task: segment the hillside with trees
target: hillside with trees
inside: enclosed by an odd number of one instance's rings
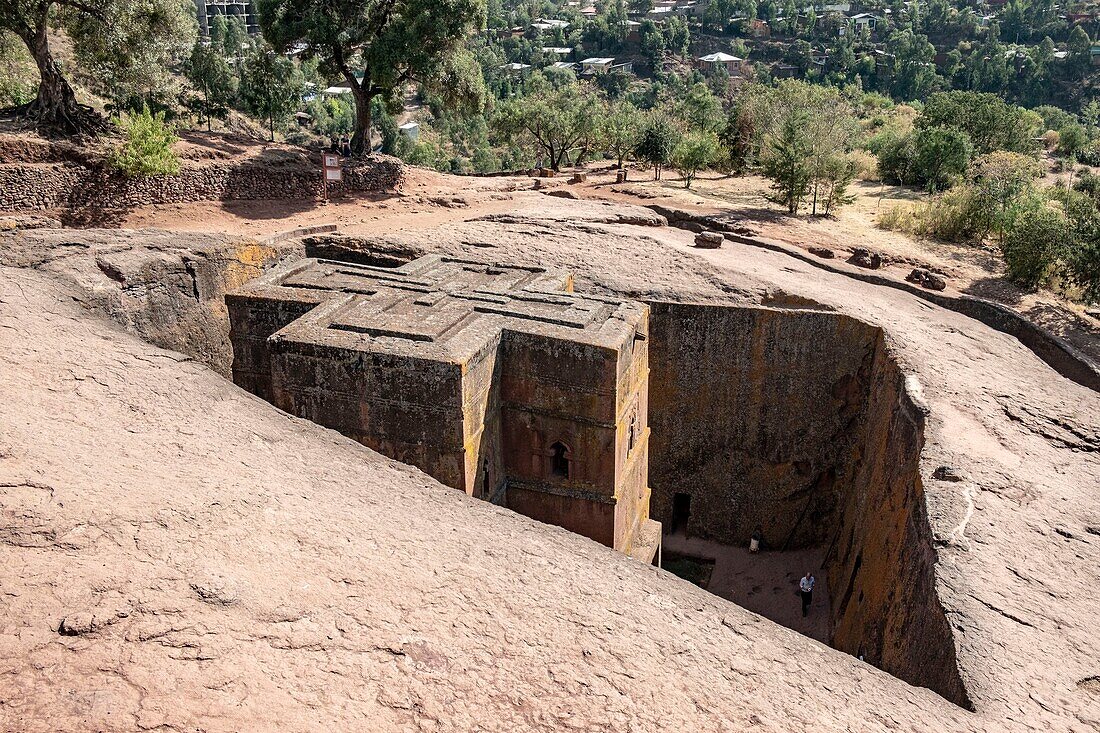
[[[703,175],[764,175],[771,183],[770,198],[791,216],[831,216],[851,201],[854,180],[879,180],[924,191],[923,202],[886,213],[879,225],[923,237],[962,243],[992,243],[1002,250],[1010,276],[1026,287],[1049,284],[1078,299],[1100,299],[1100,179],[1091,168],[1100,164],[1100,44],[1100,7],[1074,0],[809,2],[805,0],[458,0],[258,0],[256,18],[201,13],[179,0],[14,0],[0,6],[0,107],[48,134],[117,137],[119,168],[134,176],[171,172],[173,130],[188,126],[243,130],[308,146],[347,146],[354,156],[379,151],[444,172],[466,174],[635,162],[661,181],[671,169],[688,188]]]

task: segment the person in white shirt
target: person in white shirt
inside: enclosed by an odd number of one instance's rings
[[[799,584],[802,604],[802,616],[806,617],[812,602],[812,593],[815,582],[815,578],[810,571],[808,571],[801,579]]]

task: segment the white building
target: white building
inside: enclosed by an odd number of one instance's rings
[[[718,52],[702,56],[697,59],[697,66],[706,71],[715,71],[723,67],[728,73],[733,74],[740,70],[742,64],[744,59],[722,52]]]

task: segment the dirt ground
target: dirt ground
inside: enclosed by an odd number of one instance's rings
[[[677,533],[664,536],[662,551],[714,561],[714,567],[706,586],[707,590],[744,608],[823,643],[828,645],[830,632],[828,620],[829,596],[825,574],[821,567],[822,553],[816,549],[751,553],[744,547],[736,547]],[[813,571],[816,581],[809,616],[802,618],[798,583],[806,571]]]

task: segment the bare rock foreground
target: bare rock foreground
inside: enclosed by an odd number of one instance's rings
[[[1100,555],[1100,395],[1057,375],[1015,339],[902,292],[825,273],[787,256],[726,242],[721,250],[694,250],[690,233],[663,227],[644,211],[518,193],[513,214],[344,242],[290,244],[259,254],[237,243],[196,238],[151,246],[145,235],[31,232],[0,240],[0,729],[15,731],[247,730],[936,731],[1096,730],[1100,725],[1100,642],[1096,633]],[[567,267],[577,272],[577,288],[655,299],[837,313],[879,329],[926,417],[918,471],[935,554],[934,589],[950,627],[958,669],[971,711],[595,543],[467,497],[318,426],[285,415],[233,386],[206,366],[224,369],[225,349],[187,356],[152,345],[122,328],[178,349],[217,342],[216,304],[240,261],[256,268],[309,247],[347,246],[369,257],[428,252]],[[227,262],[205,279],[185,273],[175,294],[165,295],[162,273],[216,256]],[[904,600],[913,589],[902,581],[894,591]],[[185,333],[170,327],[193,317]]]

